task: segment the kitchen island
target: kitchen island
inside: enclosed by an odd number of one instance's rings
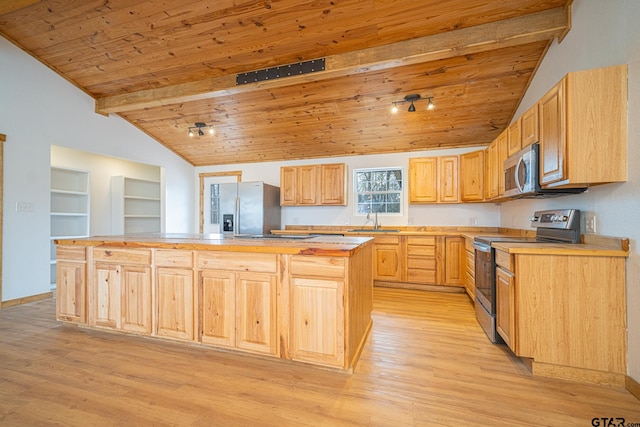
[[[371,328],[373,239],[361,237],[317,236],[291,236],[286,238],[269,236],[238,236],[190,234],[141,234],[137,235],[91,237],[79,239],[57,240],[57,291],[56,318],[66,324],[165,339],[306,363],[352,372]]]

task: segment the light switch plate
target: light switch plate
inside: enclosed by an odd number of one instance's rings
[[[33,203],[31,202],[22,202],[18,201],[20,202],[16,202],[16,212],[33,212]]]

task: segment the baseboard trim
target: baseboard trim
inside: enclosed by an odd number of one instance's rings
[[[53,292],[48,292],[40,294],[21,298],[1,302],[0,307],[3,309],[11,307],[30,303],[47,299],[53,298]]]
[[[625,388],[635,397],[639,400],[640,400],[640,383],[628,376],[626,376],[625,383]]]
[[[626,375],[619,373],[602,371],[580,368],[544,363],[533,361],[532,368],[532,374],[536,376],[569,380],[573,381],[598,385],[621,389],[625,387]]]
[[[423,284],[399,282],[382,281],[374,280],[374,287],[394,288],[399,289],[419,290],[426,291],[442,292],[457,293],[465,293],[466,291],[464,287],[447,285],[441,285]]]

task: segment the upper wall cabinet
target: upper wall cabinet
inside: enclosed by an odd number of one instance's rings
[[[460,201],[459,192],[459,177],[458,156],[440,156],[442,157],[409,158],[409,203],[457,203]]]
[[[540,151],[540,182],[543,187],[577,187],[614,182],[624,182],[627,178],[627,65],[610,67],[569,73],[539,101]]]
[[[343,162],[335,164],[327,164],[296,166],[282,167],[280,173],[280,206],[334,206],[347,204],[346,189],[346,166]]]
[[[460,166],[461,202],[476,202],[484,200],[484,149],[460,155]]]

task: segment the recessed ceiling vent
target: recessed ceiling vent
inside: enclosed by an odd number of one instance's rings
[[[321,58],[287,65],[280,66],[253,71],[245,73],[236,74],[236,85],[240,85],[288,77],[295,75],[299,75],[321,71],[325,71],[325,58]]]

